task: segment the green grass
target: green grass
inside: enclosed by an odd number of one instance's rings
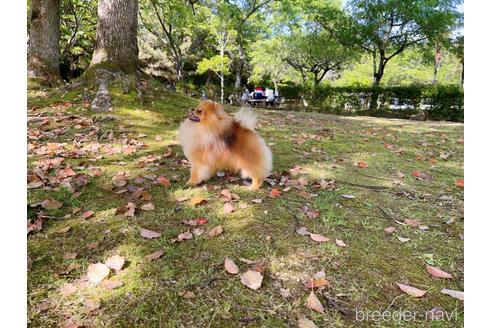
[[[463,231],[463,190],[455,186],[455,180],[463,175],[463,124],[418,122],[360,117],[346,118],[314,113],[258,110],[260,132],[272,149],[276,175],[299,164],[303,171],[290,179],[307,178],[310,183],[302,190],[293,188],[276,199],[267,196],[271,188],[267,183],[257,192],[249,192],[240,182],[216,177],[196,188],[185,187],[189,169],[179,162],[184,157],[176,139],[177,129],[187,110],[197,104],[196,100],[162,90],[151,82],[142,106],[134,93],[123,94],[113,87],[113,111],[105,114],[93,113],[83,107],[82,90],[45,92],[38,90],[29,93],[28,116],[36,116],[75,115],[83,117],[114,118],[95,123],[101,135],[111,132],[144,142],[147,146],[130,155],[117,154],[97,159],[93,156],[64,159],[78,173],[90,173],[89,165],[103,168],[102,176],[94,177],[76,195],[67,189],[29,189],[28,204],[34,204],[48,198],[63,201],[63,208],[43,211],[48,216],[41,231],[28,234],[28,255],[33,262],[28,274],[28,311],[29,327],[65,326],[69,321],[90,326],[129,327],[295,327],[300,317],[308,317],[320,327],[344,327],[373,326],[373,322],[356,322],[355,309],[384,310],[393,302],[391,310],[404,309],[423,313],[435,307],[458,311],[458,321],[434,323],[385,321],[384,327],[455,327],[463,325],[463,303],[439,292],[443,288],[464,290],[463,243],[459,236]],[[114,214],[116,208],[127,203],[126,194],[114,194],[110,179],[119,171],[127,171],[132,178],[151,173],[176,178],[168,188],[146,182],[156,209],[148,212],[140,211],[132,218]],[[80,283],[90,263],[101,262],[115,253],[127,259],[124,270],[113,278],[123,281],[124,285],[113,290],[88,285],[67,297],[60,296],[59,289],[66,282]],[[263,286],[254,292],[242,285],[238,276],[232,276],[224,271],[223,262],[226,256],[234,260],[242,272],[251,267],[238,259],[245,258],[260,262],[265,268]],[[58,135],[46,135],[37,141],[38,147],[53,142],[65,142],[70,150],[74,136],[88,134],[90,127],[75,128],[75,124],[53,123],[43,125],[33,119],[28,128],[51,132],[63,126],[67,130]],[[316,293],[325,307],[325,315],[318,314],[304,305],[309,292],[302,285],[313,273],[325,270],[330,286]],[[176,244],[170,240],[188,229],[180,221],[207,217],[206,231],[221,223],[225,232],[214,238],[203,235]],[[224,214],[220,191],[225,187],[238,194],[247,207],[230,214]],[[417,219],[430,228],[426,231],[398,224],[384,216],[378,207],[386,208],[398,220]],[[320,245],[295,232],[296,220],[310,231],[329,237],[332,241]],[[405,283],[429,291],[420,300],[401,293],[395,282]],[[455,276],[452,280],[432,278],[425,270],[426,260]],[[173,155],[142,167],[138,162],[143,156],[164,154],[169,146]],[[100,298],[102,307],[95,313],[85,314],[83,304],[89,298]],[[199,195],[207,197],[207,203],[196,207],[175,198]],[[162,232],[161,238],[149,240],[139,236],[140,227]],[[336,189],[317,189],[313,184],[323,178],[336,180]],[[322,293],[338,300],[337,304],[350,311],[346,316],[328,304]],[[321,212],[317,219],[309,219],[301,210],[305,203]],[[28,166],[33,169],[39,160],[51,156],[28,153]],[[433,177],[429,182],[411,177],[414,170],[425,171]],[[145,256],[157,250],[164,250],[163,256],[157,261],[147,261]],[[94,211],[94,216],[82,222],[79,215],[86,210]],[[393,235],[386,235],[383,229],[391,225],[398,229]],[[35,218],[40,208],[28,208],[28,218]],[[179,295],[185,291],[193,291],[196,296],[188,300]],[[334,245],[335,238],[341,239],[350,247],[342,248]],[[290,288],[291,296],[284,299],[279,288]],[[362,159],[369,167],[361,170],[354,164]],[[66,252],[77,252],[74,260],[63,259]],[[398,242],[397,235],[411,238],[407,243]],[[440,152],[452,152],[448,159],[440,159]],[[118,145],[116,141],[98,140],[102,144]],[[302,191],[318,195],[308,200]],[[72,229],[66,233],[57,232],[68,225]],[[263,198],[262,204],[251,203],[254,198]],[[67,274],[61,274],[71,265],[76,267]],[[343,194],[354,195],[355,199],[344,199]],[[86,246],[98,241],[94,250]],[[441,196],[450,196],[452,200],[441,200]],[[83,161],[86,168],[77,168]],[[374,186],[387,188],[375,191]]]

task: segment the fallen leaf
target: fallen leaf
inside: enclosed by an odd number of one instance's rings
[[[310,233],[310,237],[313,241],[320,242],[326,242],[330,240],[331,239],[318,234]]]
[[[254,261],[244,258],[239,258],[240,261],[244,263],[249,264],[249,265],[255,263]]]
[[[96,310],[100,308],[101,304],[100,300],[98,299],[89,299],[84,302],[84,311],[85,313],[89,313]]]
[[[192,231],[193,235],[195,236],[199,236],[203,234],[204,234],[205,230],[203,228],[199,227],[195,228]]]
[[[397,283],[396,283],[401,290],[409,295],[417,298],[421,297],[425,295],[426,291],[421,290],[414,287],[412,287],[408,285]]]
[[[318,328],[314,322],[306,318],[300,318],[298,321],[298,328]]]
[[[310,233],[307,229],[306,227],[300,227],[296,229],[296,232],[301,235],[305,236],[306,235],[310,235]]]
[[[385,227],[384,232],[387,234],[392,234],[396,229],[395,227],[391,226],[386,228]]]
[[[126,177],[123,175],[118,175],[114,177],[113,176],[112,181],[113,185],[117,187],[122,187],[126,185],[127,183]]]
[[[305,285],[304,284],[305,288],[311,289],[320,287],[324,286],[328,286],[329,284],[328,280],[324,278],[319,278],[321,279],[310,279]]]
[[[63,258],[63,259],[68,260],[75,259],[77,257],[77,253],[73,252],[66,252],[68,253],[64,253]]]
[[[440,278],[451,279],[453,278],[452,275],[435,267],[428,265],[426,265],[426,269],[428,273],[432,275],[433,277]]]
[[[76,292],[77,290],[77,288],[74,284],[70,283],[65,283],[60,289],[60,294],[65,297],[66,297]]]
[[[194,298],[196,296],[194,292],[190,291],[185,291],[187,292],[179,292],[178,295],[184,298],[189,299]]]
[[[335,242],[337,246],[342,247],[347,247],[349,246],[345,244],[344,241],[340,239],[336,239]]]
[[[201,204],[205,202],[207,200],[202,196],[199,195],[192,197],[190,201],[191,203],[191,205],[196,206]]]
[[[179,202],[183,202],[189,199],[189,197],[187,196],[181,196],[183,197],[179,197],[175,199]]]
[[[109,290],[113,290],[114,289],[122,286],[123,284],[123,282],[118,280],[104,280],[106,281],[102,281],[98,286]]]
[[[147,203],[141,206],[141,208],[142,210],[147,211],[151,211],[155,209],[155,206],[151,203]]]
[[[258,204],[260,204],[264,201],[261,199],[253,199],[252,202]]]
[[[422,223],[418,220],[410,219],[406,218],[404,221],[404,223],[413,227],[417,227]]]
[[[170,186],[170,182],[167,178],[163,176],[159,176],[157,179],[157,181],[161,184],[166,187],[169,187]]]
[[[311,219],[315,219],[319,217],[320,213],[320,211],[318,210],[310,210],[306,212],[307,217]]]
[[[237,266],[234,262],[234,261],[227,257],[226,257],[224,262],[224,266],[226,271],[231,274],[235,274],[239,273],[239,269]]]
[[[212,229],[208,232],[208,234],[210,237],[214,237],[217,236],[223,232],[223,229],[221,225],[218,226]]]
[[[260,288],[262,283],[263,278],[262,274],[257,271],[249,270],[247,271],[241,275],[241,283],[251,289],[256,290]]]
[[[58,234],[64,234],[71,230],[71,227],[69,226],[62,228],[57,231]]]
[[[368,166],[368,164],[364,161],[360,160],[362,161],[359,161],[357,165],[358,165],[359,168],[367,168]]]
[[[99,244],[99,242],[93,242],[88,244],[87,243],[86,247],[92,249],[98,248],[97,247]]]
[[[86,211],[81,215],[81,219],[84,220],[89,218],[94,215],[94,212],[92,211]]]
[[[123,267],[125,262],[125,259],[119,255],[114,255],[105,260],[107,261],[104,263],[110,268],[116,271],[120,271]]]
[[[231,213],[235,211],[235,210],[232,204],[230,203],[225,203],[224,206],[224,213]]]
[[[179,242],[184,240],[188,240],[193,238],[193,234],[188,231],[183,233],[178,234],[177,238],[172,240],[172,241],[176,241]]]
[[[279,190],[275,188],[273,188],[270,192],[270,196],[275,198],[280,196],[281,193],[280,190]]]
[[[287,298],[291,296],[291,294],[290,289],[288,289],[280,288],[280,293],[283,298]]]
[[[463,188],[464,188],[464,179],[456,179],[455,185],[458,187]]]
[[[347,199],[355,199],[355,196],[354,195],[346,194],[342,194],[341,197]]]
[[[63,203],[55,200],[47,199],[41,203],[41,206],[46,209],[58,209],[62,207],[63,205]]]
[[[460,291],[458,291],[447,289],[442,289],[441,292],[442,293],[450,296],[454,298],[458,299],[462,301],[464,301],[464,292]]]
[[[164,251],[163,250],[159,250],[157,251],[156,251],[146,256],[147,261],[148,260],[152,260],[151,261],[159,259],[164,253]]]
[[[314,293],[312,290],[309,296],[306,301],[306,306],[320,313],[324,313],[324,308],[322,304]]]
[[[154,238],[159,238],[161,235],[162,234],[151,230],[150,230],[142,228],[140,231],[140,235],[145,238],[151,239]]]
[[[412,172],[412,176],[416,177],[420,177],[421,176],[421,172],[417,170],[416,170]]]
[[[102,263],[97,263],[95,264],[90,264],[87,271],[87,275],[89,279],[89,281],[96,283],[98,283],[105,279],[110,273],[110,271],[109,267]]]
[[[196,219],[197,224],[199,225],[203,225],[207,223],[208,221],[209,220],[203,217],[200,217]]]
[[[402,243],[406,243],[407,242],[411,239],[410,238],[400,237],[402,236],[397,236],[398,240]]]

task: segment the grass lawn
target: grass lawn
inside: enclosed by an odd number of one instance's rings
[[[320,327],[459,327],[463,325],[463,302],[440,292],[442,288],[464,291],[463,210],[464,191],[455,181],[463,178],[463,124],[407,121],[256,109],[259,120],[258,130],[272,149],[274,161],[274,173],[258,192],[249,192],[238,175],[217,176],[194,189],[184,186],[190,171],[176,137],[178,126],[196,100],[164,91],[151,83],[141,105],[135,93],[122,94],[113,90],[113,111],[103,114],[90,112],[83,100],[83,90],[64,92],[29,91],[28,104],[28,226],[31,231],[28,235],[28,320],[31,327],[78,326],[107,327],[297,327],[299,318],[307,318]],[[357,322],[356,311],[417,311],[416,321]],[[122,270],[113,270],[103,282],[96,284],[87,280],[88,266],[115,255],[125,259]],[[232,259],[242,273],[250,269],[262,272],[262,286],[255,291],[244,286],[239,276],[224,271],[224,257]],[[324,307],[324,313],[318,313],[305,305],[311,289],[304,286],[319,271],[324,271],[329,285],[312,289]],[[452,321],[424,322],[423,315],[435,307],[452,313]],[[395,283],[406,284],[427,292],[419,299],[406,294]],[[451,273],[452,279],[435,278],[426,271],[427,264]],[[326,242],[317,242],[297,232],[301,227],[331,239]],[[231,201],[234,211],[229,213],[224,210],[223,188],[237,195]],[[209,220],[200,229],[181,223],[200,217]],[[161,237],[149,239],[140,236],[142,227],[160,233]],[[193,238],[172,243],[179,234],[195,230]],[[224,229],[220,235],[212,237],[207,233],[220,224]],[[162,250],[161,258],[150,260],[147,255]],[[152,202],[156,209],[142,210],[141,205]],[[280,197],[271,197],[272,188],[280,190]],[[387,227],[395,227],[393,234],[384,232]],[[202,197],[205,202],[193,204]]]

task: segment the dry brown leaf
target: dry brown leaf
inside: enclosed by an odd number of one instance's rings
[[[120,271],[123,267],[125,262],[125,259],[119,255],[113,255],[106,260],[105,264],[110,268],[116,271]]]
[[[141,208],[142,210],[147,211],[151,211],[155,209],[155,206],[151,203],[147,203],[141,206]]]
[[[296,229],[296,232],[301,235],[305,236],[306,235],[310,235],[310,233],[307,229],[306,227],[300,227]]]
[[[56,200],[49,199],[45,199],[41,204],[42,207],[46,209],[58,209],[62,207],[63,205],[63,203]]]
[[[410,238],[403,237],[399,236],[397,236],[398,240],[402,243],[406,243],[406,242],[410,241]]]
[[[418,220],[410,219],[406,218],[404,221],[404,223],[413,227],[417,227],[422,223]]]
[[[123,175],[118,175],[114,177],[113,176],[112,181],[113,185],[117,187],[122,187],[126,185],[127,183],[126,177]]]
[[[223,232],[223,229],[221,225],[218,226],[212,229],[208,232],[208,234],[210,237],[214,237],[217,236]]]
[[[395,227],[391,226],[386,228],[385,227],[384,232],[387,234],[392,234],[396,229]]]
[[[364,161],[362,160],[358,162],[357,165],[359,168],[367,168],[368,166],[368,164]]]
[[[84,311],[85,313],[89,313],[96,310],[100,308],[101,304],[100,300],[98,299],[89,299],[84,302]]]
[[[99,286],[100,287],[110,290],[120,287],[124,284],[122,281],[116,280],[105,280],[100,283]]]
[[[147,261],[148,260],[152,260],[151,261],[159,259],[164,253],[164,251],[163,250],[159,250],[157,251],[156,251],[146,256]]]
[[[57,231],[58,234],[64,234],[71,230],[71,227],[69,226],[62,228],[58,230]]]
[[[224,213],[231,213],[235,211],[235,210],[232,204],[230,203],[225,203],[224,206]]]
[[[188,196],[181,196],[183,197],[179,197],[175,199],[179,202],[183,202],[190,199],[189,198]]]
[[[281,191],[275,188],[274,188],[270,191],[269,195],[270,193],[270,196],[276,198],[280,196],[281,195]]]
[[[249,270],[247,271],[241,275],[241,283],[251,289],[256,290],[260,288],[262,283],[263,277],[261,273],[257,271]]]
[[[455,185],[460,188],[464,188],[464,179],[456,179]]]
[[[318,328],[314,323],[314,322],[306,318],[300,318],[298,321],[298,328]]]
[[[64,253],[63,258],[64,259],[66,260],[75,259],[77,255],[77,253],[73,252],[66,252],[68,253]]]
[[[448,273],[435,267],[428,265],[426,265],[426,269],[428,273],[437,278],[451,279],[453,278],[451,274]]]
[[[87,271],[87,275],[89,279],[89,281],[96,283],[98,283],[105,279],[110,273],[110,271],[109,267],[102,263],[97,263],[95,264],[90,264]]]
[[[157,181],[161,184],[166,187],[169,187],[170,186],[170,182],[167,178],[163,176],[159,176],[157,179]]]
[[[397,283],[396,283],[401,290],[409,295],[417,298],[421,297],[425,295],[426,291],[421,290],[414,287],[412,287],[408,285]]]
[[[337,246],[342,247],[347,247],[349,246],[345,244],[344,241],[340,239],[336,239],[335,242]]]
[[[76,292],[77,291],[77,287],[74,284],[70,283],[65,283],[60,289],[60,293],[61,295],[66,297]]]
[[[196,206],[201,204],[205,202],[206,202],[206,200],[203,196],[199,195],[195,195],[197,196],[193,196],[190,201],[191,205]]]
[[[324,308],[323,306],[312,290],[309,296],[306,301],[306,306],[320,313],[324,313]]]
[[[89,218],[94,215],[94,212],[92,211],[86,211],[81,215],[81,219],[84,220]]]
[[[318,242],[326,242],[330,240],[330,238],[325,237],[319,234],[310,233],[309,235],[312,240]]]
[[[226,257],[224,262],[224,266],[226,271],[231,274],[235,274],[239,273],[239,269],[237,265],[234,262],[234,261],[227,257]]]
[[[253,199],[252,202],[257,204],[261,204],[263,201],[261,198],[259,199]]]
[[[159,238],[161,235],[162,234],[151,230],[149,230],[141,227],[140,234],[142,237],[150,239],[155,238]]]
[[[187,292],[178,292],[178,295],[184,298],[189,299],[194,298],[196,296],[194,292],[190,291],[185,291]]]
[[[454,298],[458,299],[462,301],[464,301],[464,292],[460,291],[458,291],[447,289],[442,289],[441,292],[442,293],[450,296]]]
[[[310,279],[304,286],[309,289],[311,289],[329,285],[329,281],[324,278],[319,278],[321,279]]]

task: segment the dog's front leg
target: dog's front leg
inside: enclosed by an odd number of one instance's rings
[[[193,163],[191,169],[191,173],[189,181],[188,179],[187,185],[192,186],[199,184],[201,182],[210,178],[210,170],[207,166],[201,165],[203,164]]]

